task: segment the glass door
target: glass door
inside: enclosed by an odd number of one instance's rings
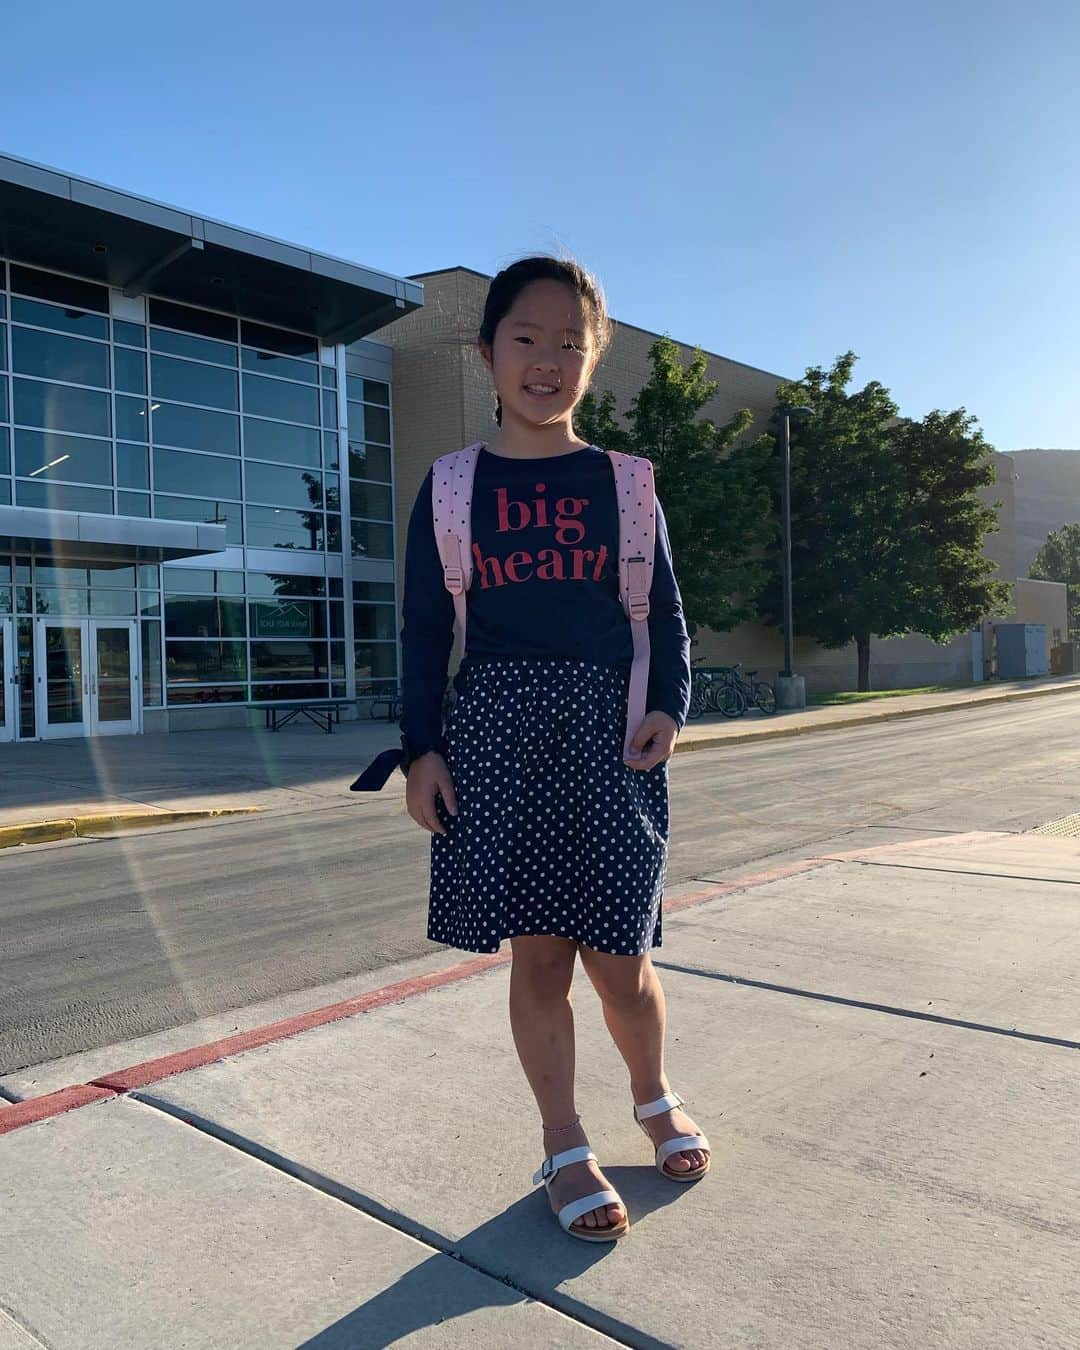
[[[135,621],[89,619],[91,735],[138,733],[141,702],[139,691],[137,626]]]
[[[18,674],[15,658],[14,625],[12,618],[0,616],[0,742],[13,740],[15,735],[16,707],[18,699]]]
[[[87,620],[39,619],[37,624],[36,681],[37,700],[36,715],[38,737],[43,739],[90,735],[90,691],[87,655]]]
[[[138,666],[139,658],[137,623],[131,619],[39,619],[37,630],[37,715],[38,735],[43,738],[137,733],[140,729],[141,707]]]

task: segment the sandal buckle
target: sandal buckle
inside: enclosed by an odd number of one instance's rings
[[[545,1180],[553,1174],[555,1170],[553,1163],[553,1157],[550,1156],[543,1161],[541,1169],[541,1179]]]

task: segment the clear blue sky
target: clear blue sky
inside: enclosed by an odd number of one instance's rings
[[[45,1],[6,9],[1,150],[401,275],[459,264],[490,274],[524,251],[570,249],[602,278],[613,317],[792,378],[850,348],[858,354],[854,387],[879,379],[909,417],[964,406],[997,448],[1080,447],[1080,272],[1077,255],[1080,9],[1074,0],[915,0],[889,6],[844,0],[667,0],[536,4],[367,2],[146,4]]]

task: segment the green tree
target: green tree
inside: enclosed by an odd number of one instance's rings
[[[723,632],[755,616],[751,597],[761,584],[769,563],[760,555],[771,534],[769,493],[765,474],[766,446],[734,447],[732,443],[748,429],[754,419],[748,409],[739,410],[723,427],[697,416],[719,386],[706,378],[706,356],[696,348],[688,367],[682,367],[679,344],[666,335],[655,340],[648,351],[653,368],[649,379],[632,401],[625,428],[616,421],[614,396],[606,391],[599,399],[587,392],[574,417],[577,434],[607,449],[645,456],[654,463],[657,494],[661,500],[677,567],[688,631],[693,638],[701,624]]]
[[[1061,582],[1067,584],[1068,625],[1070,638],[1080,638],[1080,523],[1072,523],[1050,533],[1029,569],[1029,576],[1034,579]]]
[[[962,408],[952,413],[930,412],[921,422],[901,418],[888,390],[874,380],[858,392],[847,393],[857,357],[851,350],[838,358],[829,371],[809,367],[803,380],[780,386],[768,441],[777,441],[782,405],[807,405],[815,411],[812,418],[793,420],[791,478],[793,605],[796,633],[811,636],[828,649],[857,644],[859,691],[870,690],[870,640],[919,632],[942,643],[973,627],[983,615],[1009,612],[1009,584],[989,579],[995,566],[982,552],[985,535],[996,527],[996,508],[982,505],[976,489],[995,481],[991,449]],[[778,557],[756,599],[766,621],[783,626],[782,583]],[[768,471],[778,518],[780,495],[780,455],[774,452]]]

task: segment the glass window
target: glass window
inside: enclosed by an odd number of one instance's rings
[[[364,580],[353,580],[353,597],[355,601],[396,603],[395,588],[393,583]]]
[[[243,702],[247,700],[247,684],[224,686],[177,685],[169,684],[167,697],[169,706]]]
[[[91,590],[90,595],[90,614],[97,616],[119,616],[132,617],[137,614],[136,595],[134,591]]]
[[[242,595],[244,590],[244,573],[240,571],[187,567],[165,566],[164,571],[166,594],[217,594]]]
[[[390,521],[392,514],[391,487],[375,484],[353,481],[350,485],[351,514],[355,517],[365,517],[379,520]]]
[[[136,585],[135,566],[129,565],[115,567],[89,567],[89,583],[93,588],[102,587],[110,589],[135,589]]]
[[[327,472],[324,476],[324,488],[326,504],[329,510],[340,511],[340,496],[339,475]]]
[[[119,491],[118,496],[118,514],[133,517],[150,517],[151,513],[149,493],[126,491]]]
[[[329,631],[332,638],[343,638],[345,634],[345,624],[344,603],[340,601],[331,601],[328,606],[330,625]]]
[[[271,574],[248,571],[247,576],[247,589],[250,596],[270,597],[323,596],[326,592],[326,581],[323,577],[294,574]]]
[[[110,436],[109,394],[24,379],[14,379],[14,403],[15,421],[26,425],[93,435]]]
[[[71,486],[34,479],[28,481],[16,480],[16,503],[20,505],[63,511],[80,511],[90,513],[113,514],[113,500],[111,490]]]
[[[153,501],[153,515],[158,518],[226,525],[226,543],[239,544],[243,542],[241,509],[238,505],[226,502],[155,494]]]
[[[242,364],[244,369],[260,374],[268,374],[312,384],[318,383],[318,366],[265,351],[253,351],[244,347],[242,351]]]
[[[90,584],[90,571],[87,565],[81,562],[62,562],[49,563],[38,561],[35,568],[35,583],[40,586],[80,587],[87,588]]]
[[[5,378],[0,378],[0,420],[8,421],[8,414],[7,381]]]
[[[159,567],[155,564],[140,564],[138,570],[138,584],[143,589],[160,589]]]
[[[12,263],[10,271],[10,289],[25,295],[67,306],[96,311],[106,315],[109,309],[108,290],[103,286]]]
[[[335,391],[323,390],[322,395],[323,427],[336,429],[338,425],[337,395]]]
[[[357,375],[348,374],[346,378],[346,389],[348,399],[389,406],[389,385],[383,382],[367,379]]]
[[[155,399],[168,399],[234,410],[238,408],[237,378],[235,373],[221,368],[154,354],[151,358],[151,372],[152,390]]]
[[[235,415],[163,403],[152,410],[152,431],[154,442],[232,455],[239,455],[239,419]]]
[[[327,551],[339,553],[342,551],[341,538],[341,515],[334,513],[328,513],[326,520],[326,547]]]
[[[390,560],[393,556],[393,533],[392,526],[361,521],[351,521],[352,557],[371,557]]]
[[[0,505],[11,505],[11,483],[9,479],[4,478],[0,480]]]
[[[323,505],[323,499],[321,475],[308,470],[294,469],[248,462],[245,472],[246,496],[247,501],[273,503],[305,510],[312,508],[320,509]]]
[[[0,426],[0,475],[7,475],[11,473],[11,464],[9,434],[9,428]],[[0,574],[4,564],[0,563]]]
[[[86,337],[105,339],[108,335],[108,320],[101,315],[88,313],[77,309],[68,309],[14,297],[12,303],[12,320],[34,326],[53,329]]]
[[[326,601],[283,598],[278,600],[251,602],[251,637],[272,638],[321,638],[326,636]]]
[[[109,387],[108,359],[108,347],[103,344],[36,330],[14,327],[13,332],[13,368],[15,372],[76,384],[93,385],[105,388]]]
[[[89,613],[89,592],[84,589],[67,589],[39,586],[35,592],[36,613],[44,615],[84,616]]]
[[[319,422],[318,403],[318,391],[292,383],[244,373],[243,378],[244,409],[246,413],[295,422],[306,423],[317,426]]]
[[[141,624],[143,702],[145,706],[160,706],[162,702],[161,633],[161,622],[145,622]]]
[[[314,550],[322,550],[323,534],[322,514],[316,511],[298,512],[280,508],[252,506],[245,509],[249,547],[272,547]]]
[[[243,319],[241,323],[241,341],[245,346],[261,348],[267,351],[293,357],[301,357],[314,362],[318,355],[318,342],[313,336],[276,328]]]
[[[390,452],[388,448],[377,446],[354,444],[350,441],[348,449],[350,478],[387,483],[391,482]]]
[[[113,351],[114,365],[114,386],[117,390],[139,394],[147,393],[145,356],[142,352],[117,346]]]
[[[347,408],[349,441],[359,441],[366,440],[383,444],[390,444],[390,432],[389,409],[349,402]]]
[[[170,596],[165,603],[165,632],[167,637],[213,637],[234,638],[246,636],[246,620],[243,600],[211,595]]]
[[[328,644],[324,642],[305,642],[293,641],[253,642],[251,650],[252,678],[271,680],[294,680],[328,676]]]
[[[239,461],[218,456],[190,454],[166,449],[155,449],[153,453],[154,487],[156,492],[181,493],[196,489],[203,493],[208,492],[215,498],[239,499],[241,495]]]
[[[319,433],[316,429],[245,417],[243,421],[245,458],[265,459],[319,468]]]
[[[153,351],[235,367],[237,363],[236,347],[223,343],[160,329],[151,329],[150,345]]]
[[[117,394],[116,401],[117,438],[135,440],[144,442],[148,440],[147,400]]]
[[[10,586],[0,586],[0,614],[11,614],[13,610],[12,591]]]
[[[226,641],[170,640],[166,639],[166,669],[168,682],[202,682],[242,680],[247,679],[247,644],[242,641]]]
[[[15,434],[16,475],[43,480],[61,480],[93,484],[112,485],[111,445],[107,441],[22,430],[17,430]]]
[[[382,679],[393,681],[397,676],[396,647],[394,643],[360,642],[354,644],[357,683],[368,683]]]
[[[394,640],[396,636],[396,609],[389,605],[354,605],[353,619],[354,623],[354,635],[356,639],[385,640]]]
[[[113,320],[114,342],[145,348],[146,344],[146,330],[143,325],[117,320]]]
[[[337,432],[323,433],[323,448],[324,462],[327,468],[336,470],[340,468],[339,457],[339,437]]]
[[[152,297],[149,302],[150,323],[187,333],[235,344],[237,339],[237,321],[232,317]]]
[[[252,701],[263,702],[283,701],[299,699],[326,698],[328,688],[327,681],[309,682],[258,684],[252,686]]]
[[[161,616],[161,601],[157,592],[150,592],[140,591],[138,595],[139,607],[139,614],[144,617]]]
[[[7,326],[0,323],[0,371],[6,370],[7,366]],[[1,382],[6,386],[6,380]]]
[[[116,448],[117,462],[117,485],[122,488],[137,489],[149,489],[148,453],[145,447],[118,443]]]
[[[345,643],[331,643],[330,650],[330,672],[332,677],[344,679],[346,674],[345,667]]]
[[[335,367],[324,363],[321,366],[321,381],[324,388],[337,389],[337,375]]]

